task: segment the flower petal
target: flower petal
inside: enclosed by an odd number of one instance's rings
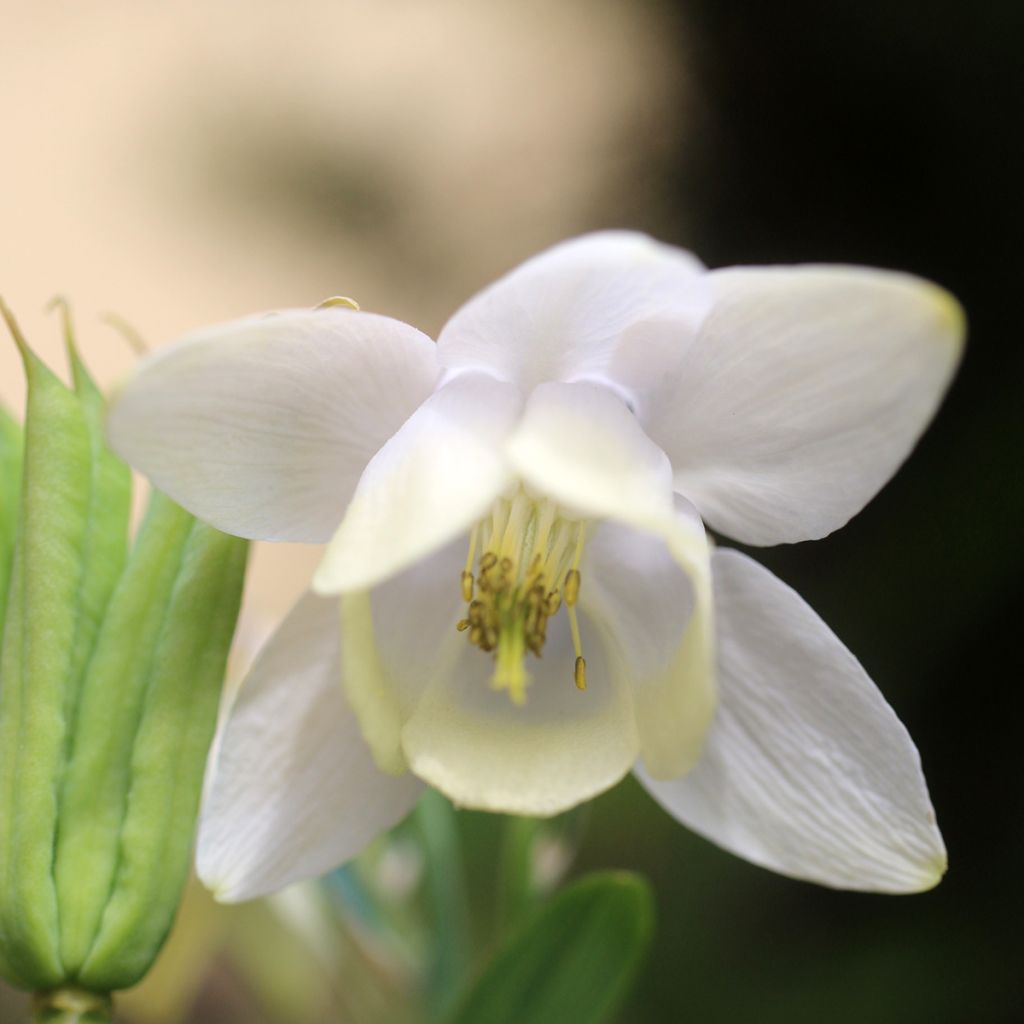
[[[343,678],[346,695],[359,720],[365,737],[381,770],[397,774],[409,769],[401,738],[402,725],[411,715],[431,679],[448,667],[445,652],[448,641],[456,634],[456,624],[465,612],[460,576],[466,556],[467,538],[460,538],[368,591],[342,594],[341,603],[342,626],[346,639],[343,655]]]
[[[920,891],[935,885],[945,870],[946,857],[914,745],[902,724],[853,656],[796,593],[746,556],[734,551],[718,551],[713,560],[718,631],[720,703],[703,758],[689,776],[672,782],[656,782],[637,772],[656,799],[680,821],[725,848],[757,864],[791,876],[838,888],[891,892]]]
[[[197,863],[200,878],[222,901],[236,901],[265,894],[299,879],[318,875],[358,854],[369,841],[404,817],[423,788],[411,775],[396,779],[378,771],[339,685],[339,635],[337,602],[307,595],[300,600],[261,653],[221,727],[210,764],[199,832]]]
[[[553,618],[542,659],[529,659],[526,666],[531,678],[524,705],[517,705],[490,685],[495,661],[453,630],[445,649],[448,665],[434,677],[402,731],[402,743],[412,771],[462,806],[503,813],[544,816],[559,813],[611,787],[627,773],[639,752],[631,710],[631,698],[613,649],[607,643],[603,631],[582,611],[579,624],[587,663],[587,691],[576,690],[573,675],[575,656],[566,616]]]
[[[939,287],[908,275],[859,268],[806,266],[789,268],[737,268],[710,273],[715,295],[714,307],[686,357],[674,389],[665,391],[645,421],[650,435],[671,457],[677,489],[686,494],[713,528],[748,544],[770,544],[820,538],[841,526],[859,511],[896,471],[931,418],[953,374],[962,349],[964,319],[957,302]]]
[[[463,533],[513,481],[512,472],[503,451],[503,443],[518,418],[522,400],[517,388],[481,374],[468,374],[453,379],[427,400],[371,461],[314,578],[314,590],[323,594],[365,589],[393,575]]]
[[[615,642],[631,688],[642,757],[649,772],[657,778],[676,778],[691,769],[701,755],[716,704],[710,586],[710,552],[700,520],[692,506],[677,498],[677,530],[682,539],[667,544],[664,538],[612,522],[600,523],[591,533],[582,563],[580,601]]]
[[[439,336],[438,352],[443,365],[455,370],[479,369],[516,383],[526,391],[543,382],[608,377],[627,388],[642,391],[659,381],[678,361],[707,309],[709,297],[701,265],[691,254],[632,232],[612,231],[588,235],[563,243],[528,260],[468,301],[449,321]]]
[[[432,391],[438,375],[436,350],[429,338],[404,323],[371,314],[330,307],[254,317],[199,332],[149,357],[115,398],[109,414],[108,435],[115,451],[191,512],[227,532],[248,538],[324,543],[334,532],[366,463]]]
[[[574,652],[565,613],[552,618],[542,659],[529,657],[525,666],[533,678],[522,707],[491,687],[495,659],[472,645],[455,625],[466,610],[459,583],[466,547],[455,543],[368,593],[342,596],[346,641],[345,686],[377,759],[385,771],[401,770],[405,765],[460,805],[508,813],[547,815],[569,808],[616,783],[635,762],[638,750],[629,690],[614,645],[581,608],[580,627],[587,663],[587,691],[580,693],[574,686]]]
[[[612,518],[643,528],[657,529],[672,519],[673,501],[671,467],[665,454],[648,438],[624,402],[607,388],[590,383],[551,383],[539,385],[530,396],[522,420],[506,446],[510,460],[525,483],[564,506],[569,513],[583,518]]]
[[[660,546],[687,579],[696,603],[692,616],[689,603],[678,609],[678,633],[662,618],[658,625],[673,640],[671,661],[648,665],[620,623],[628,623],[632,609],[649,611],[658,594],[645,590],[644,582],[635,578],[628,556],[616,561],[615,552],[599,538],[596,553],[603,564],[586,573],[580,599],[587,606],[587,591],[593,586],[593,612],[611,637],[623,646],[624,671],[634,683],[636,715],[645,762],[658,777],[674,777],[689,769],[698,758],[714,707],[713,616],[710,580],[710,553],[703,527],[693,508],[672,494],[668,457],[649,439],[625,404],[607,389],[593,384],[542,384],[531,396],[520,425],[508,444],[510,457],[526,484],[565,506],[570,515],[619,523],[619,530],[611,533],[610,546],[631,536],[621,528],[630,526],[633,543]],[[659,560],[660,586],[673,577],[679,585],[666,603],[669,610],[685,589],[678,574]],[[659,539],[640,542],[637,531]]]

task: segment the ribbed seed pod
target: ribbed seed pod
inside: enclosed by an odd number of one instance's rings
[[[0,405],[0,647],[2,647],[2,626],[4,621],[9,582],[13,559],[21,481],[23,442],[22,429],[4,408]]]
[[[84,581],[90,534],[90,501],[93,477],[89,431],[80,401],[21,344],[28,384],[23,477],[16,541],[0,659],[0,880],[0,939],[8,975],[19,986],[38,989],[58,986],[65,979],[59,953],[59,917],[51,863],[56,838],[60,781],[64,773],[69,735],[69,713],[75,702],[79,663],[80,593],[89,588]]]
[[[131,555],[127,554],[130,472],[104,445],[104,403],[67,335],[75,388],[71,392],[27,349],[2,303],[22,353],[29,385],[24,436],[8,416],[0,416],[0,583],[6,597],[0,655],[0,972],[16,985],[65,1001],[126,987],[139,980],[154,960],[170,928],[188,871],[205,761],[215,726],[220,689],[241,598],[248,544],[203,525],[159,493],[154,493]]]

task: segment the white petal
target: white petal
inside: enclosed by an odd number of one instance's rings
[[[386,772],[399,773],[409,768],[401,739],[401,730],[432,679],[448,667],[444,655],[449,640],[456,635],[456,624],[465,612],[460,576],[465,562],[468,539],[462,537],[367,592],[346,593],[341,597],[341,613],[346,642],[343,654],[343,674],[345,691],[379,766]]]
[[[637,772],[651,793],[680,821],[725,848],[753,862],[791,876],[838,888],[907,893],[931,888],[945,871],[946,857],[915,748],[907,732],[857,661],[798,595],[749,558],[737,552],[718,551],[713,561],[718,631],[720,704],[703,757],[692,774],[672,782],[655,782]]]
[[[641,392],[656,383],[677,364],[707,309],[709,296],[701,265],[691,254],[636,233],[616,231],[588,235],[560,244],[527,261],[472,298],[449,321],[439,336],[438,349],[442,364],[453,369],[481,369],[530,389],[544,381],[568,381],[591,377],[609,377],[625,387]]]
[[[491,689],[495,661],[455,629],[465,610],[459,582],[467,548],[454,544],[366,594],[344,595],[346,650],[355,660],[346,663],[346,688],[380,764],[389,772],[407,766],[460,805],[508,813],[547,815],[569,808],[616,783],[634,763],[638,750],[629,689],[614,646],[584,611],[580,623],[589,687],[582,693],[574,685],[575,656],[564,611],[552,620],[542,658],[527,657],[526,667],[532,678],[523,707],[513,704],[507,693]]]
[[[666,544],[665,538],[610,522],[599,524],[590,535],[581,569],[580,601],[616,643],[630,685],[642,756],[648,770],[657,778],[675,778],[692,768],[702,752],[716,704],[710,582],[710,554],[701,523],[694,510],[679,499],[676,528],[683,541]]]
[[[604,633],[583,613],[579,624],[587,663],[587,690],[581,693],[574,686],[574,651],[564,613],[552,620],[542,659],[528,658],[525,666],[531,677],[525,703],[520,707],[489,685],[494,669],[493,657],[470,645],[465,636],[453,633],[445,648],[449,664],[436,674],[402,731],[402,743],[412,771],[462,806],[503,813],[544,816],[562,812],[611,787],[627,773],[639,752],[629,693],[613,649],[606,644]]]
[[[242,320],[199,332],[151,356],[116,396],[109,413],[108,434],[114,450],[188,510],[221,529],[247,538],[324,543],[334,532],[366,463],[432,391],[438,375],[435,346],[427,337],[406,324],[373,314],[331,308],[320,310],[299,310]]]
[[[570,514],[585,518],[613,518],[643,528],[657,529],[672,518],[673,503],[671,467],[665,454],[647,437],[623,401],[606,388],[591,383],[541,384],[531,395],[521,422],[508,444],[508,455],[525,484],[560,503]]]
[[[480,374],[469,374],[454,379],[429,398],[369,463],[343,520],[314,578],[314,589],[323,594],[366,589],[407,567],[467,530],[512,482],[512,472],[502,448],[521,411],[521,396],[515,387]]]
[[[395,778],[378,771],[340,687],[338,602],[307,595],[301,599],[261,653],[222,726],[208,775],[198,841],[197,864],[200,877],[221,901],[236,901],[265,894],[299,879],[318,875],[358,854],[367,843],[405,815],[421,791],[422,783],[410,776]]]
[[[907,275],[858,268],[809,266],[789,268],[737,268],[711,273],[715,305],[682,365],[676,388],[661,395],[659,407],[645,420],[649,432],[671,457],[677,489],[693,500],[711,527],[749,544],[770,544],[819,538],[842,526],[867,503],[903,462],[935,411],[960,358],[964,329],[963,313],[953,298],[935,285]]]

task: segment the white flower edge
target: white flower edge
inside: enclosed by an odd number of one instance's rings
[[[782,874],[836,888],[892,893],[920,892],[936,885],[946,869],[946,854],[921,769],[919,754],[906,730],[859,663],[797,593],[739,551],[718,550],[712,559],[717,624],[719,707],[695,771],[676,781],[655,781],[639,767],[636,774],[661,805],[686,826],[741,857]]]
[[[908,274],[857,267],[807,265],[788,267],[735,267],[709,273],[714,303],[694,342],[688,347],[675,378],[666,383],[642,418],[649,433],[672,460],[676,488],[697,505],[704,520],[717,531],[748,544],[769,545],[821,538],[852,519],[896,472],[932,418],[954,374],[964,348],[965,318],[959,303],[941,287]]]
[[[263,649],[222,721],[207,770],[197,845],[197,872],[219,901],[233,902],[267,894],[300,879],[319,875],[357,855],[377,835],[402,819],[424,788],[411,774],[396,779],[379,771],[340,688],[338,602],[307,594],[295,606]]]
[[[252,539],[322,543],[333,534],[369,460],[433,391],[439,375],[434,342],[412,327],[387,317],[342,308],[282,311],[203,329],[147,357],[112,397],[107,424],[108,441],[115,452],[186,509],[225,532]]]

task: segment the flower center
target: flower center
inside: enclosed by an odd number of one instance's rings
[[[581,690],[586,689],[586,664],[582,654],[576,606],[581,581],[579,567],[585,541],[586,523],[561,517],[553,503],[545,499],[532,500],[520,489],[513,497],[497,499],[489,515],[472,529],[465,571],[461,574],[462,594],[469,608],[457,627],[460,632],[468,631],[468,640],[483,651],[494,654],[496,663],[491,685],[497,690],[507,690],[511,701],[522,706],[530,679],[524,664],[527,652],[540,658],[545,643],[548,620],[564,605],[569,619],[576,657],[574,669],[575,685]],[[481,548],[475,576],[473,570],[478,544]]]

